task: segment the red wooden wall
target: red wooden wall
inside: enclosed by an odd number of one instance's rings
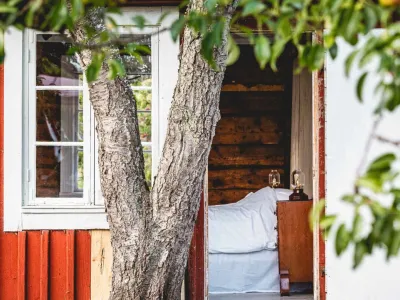
[[[4,67],[0,65],[0,196],[0,300],[22,300],[27,299],[32,300],[61,299],[74,300],[90,300],[90,294],[91,240],[89,231],[33,231],[13,233],[7,233],[3,232],[4,206],[3,180],[4,176],[3,162],[4,144],[3,138],[4,128]]]

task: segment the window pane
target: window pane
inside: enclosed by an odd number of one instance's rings
[[[36,61],[36,77],[37,85],[42,86],[77,86],[82,85],[82,70],[76,55],[68,55],[68,51],[71,45],[67,38],[63,35],[57,34],[37,34]]]
[[[138,47],[136,51],[141,55],[141,61],[137,59],[137,57],[129,55],[121,55],[125,65],[127,77],[134,86],[151,86],[151,67],[152,69],[151,55],[148,50],[151,52],[151,35],[121,35],[122,39],[132,40],[132,36],[135,38],[134,44],[141,46],[146,46],[147,52],[145,49]]]
[[[139,90],[141,91],[136,90],[135,92],[134,90],[134,96],[137,103],[137,109],[140,110],[144,110],[149,111],[151,110],[151,106],[152,94],[151,90]]]
[[[144,154],[145,172],[145,177],[149,187],[151,186],[152,176],[152,161],[151,146],[144,146],[143,149]]]
[[[131,86],[134,87],[152,87],[152,80],[151,75],[132,75],[129,77],[131,84]]]
[[[83,147],[64,147],[40,146],[36,148],[36,197],[82,197],[83,181]]]
[[[83,95],[81,91],[66,91],[37,91],[36,118],[36,141],[51,141],[56,142],[65,141],[83,141],[83,111],[82,107]]]
[[[152,141],[151,140],[151,112],[140,112],[142,113],[138,113],[139,129],[140,133],[141,141],[148,142]]]

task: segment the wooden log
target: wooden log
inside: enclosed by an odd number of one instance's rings
[[[224,117],[230,114],[241,114],[239,115],[258,114],[275,113],[284,109],[285,109],[284,93],[278,92],[256,92],[248,93],[226,92],[221,92],[220,101],[220,109],[222,117]]]
[[[214,144],[279,144],[283,137],[283,130],[286,128],[283,125],[284,120],[278,116],[245,117],[232,117],[228,116],[222,118],[219,122],[216,129],[216,134],[212,143]]]
[[[267,133],[280,131],[279,126],[283,123],[282,118],[274,116],[248,117],[230,117],[228,116],[221,119],[218,124],[216,130],[216,134],[223,133]]]
[[[208,194],[208,201],[209,205],[219,205],[224,204],[235,203],[240,200],[244,198],[247,195],[252,192],[256,192],[258,190],[254,189],[239,189],[219,190],[209,189]]]
[[[266,92],[275,91],[279,91],[281,92],[285,90],[284,85],[276,85],[256,84],[257,85],[246,86],[242,84],[224,84],[222,87],[221,91],[225,91],[244,92],[262,92],[260,91]]]
[[[262,166],[283,166],[285,161],[284,150],[282,147],[278,147],[266,145],[213,145],[209,157],[209,166],[211,169],[215,166],[255,166],[253,165]]]
[[[208,183],[210,189],[259,189],[268,186],[268,176],[272,169],[271,168],[263,169],[252,169],[249,168],[245,169],[238,169],[216,170],[208,170]],[[278,172],[282,174],[282,178],[284,173],[283,169],[278,169]]]

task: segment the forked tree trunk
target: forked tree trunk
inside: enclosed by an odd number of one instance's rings
[[[219,97],[225,69],[227,34],[230,26],[226,26],[222,47],[215,50],[215,58],[220,71],[214,71],[200,55],[201,38],[188,29],[184,29],[178,80],[171,107],[166,138],[156,178],[151,193],[146,187],[144,172],[144,163],[138,127],[136,104],[128,82],[118,78],[112,81],[107,79],[108,67],[104,64],[98,79],[89,85],[90,97],[97,122],[97,130],[99,141],[99,161],[102,190],[106,205],[113,249],[112,284],[110,300],[147,299],[162,299],[175,300],[180,298],[180,291],[188,256],[189,247],[199,206],[204,175],[208,161],[208,157],[216,125],[220,117],[219,108]],[[101,28],[103,24],[100,10],[93,12],[85,21],[94,27]],[[85,41],[84,30],[78,28],[71,35],[75,41],[81,43]],[[84,68],[90,63],[91,54],[88,50],[80,54]],[[202,9],[205,0],[192,0],[189,9]],[[233,9],[227,12],[228,25]]]

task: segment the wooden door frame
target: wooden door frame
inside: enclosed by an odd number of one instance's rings
[[[194,232],[189,254],[187,283],[186,286],[186,300],[201,300],[208,299],[208,277],[207,240],[208,230],[207,221],[208,217],[207,210],[207,193],[201,195],[201,204]],[[312,74],[312,90],[313,99],[312,103],[313,113],[313,192],[314,206],[320,199],[324,199],[326,194],[325,145],[325,67],[320,70]],[[314,300],[326,300],[325,263],[325,241],[317,224],[315,222],[314,227],[313,249],[314,261]],[[314,35],[316,43],[321,43],[319,35]]]

